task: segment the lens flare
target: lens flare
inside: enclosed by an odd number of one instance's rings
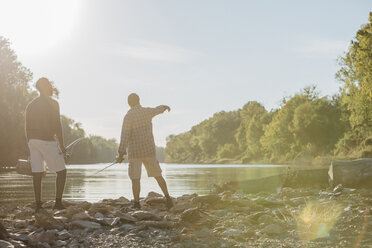
[[[338,204],[334,202],[323,202],[323,203],[314,201],[316,202],[308,202],[296,218],[297,226],[297,231],[300,238],[305,241],[308,241],[329,236],[330,231],[333,227],[342,212],[342,207]]]

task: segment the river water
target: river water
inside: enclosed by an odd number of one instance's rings
[[[286,166],[276,165],[200,165],[178,164],[161,164],[163,175],[167,182],[170,194],[173,196],[178,196],[191,193],[206,194],[212,189],[212,185],[230,181],[239,181],[260,178],[279,174],[285,172]],[[117,198],[123,196],[132,200],[131,183],[128,177],[127,164],[115,165],[102,172],[94,174],[98,170],[103,168],[109,164],[68,165],[68,175],[64,197],[65,199],[84,200],[95,202],[103,199],[112,198]],[[13,171],[0,173],[0,203],[9,202],[20,202],[24,203],[33,201],[32,177],[26,176],[22,176]],[[55,198],[55,173],[49,173],[43,180],[43,201]],[[143,167],[142,173],[141,186],[141,196],[145,197],[149,191],[161,192],[154,178],[148,178],[146,172]]]

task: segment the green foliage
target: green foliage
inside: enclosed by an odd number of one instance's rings
[[[244,163],[257,161],[286,162],[305,157],[315,157],[332,153],[335,145],[342,136],[347,125],[341,120],[342,113],[339,98],[328,99],[327,97],[320,97],[314,86],[304,89],[294,96],[283,100],[283,104],[279,110],[270,113],[260,104],[256,102],[249,102],[240,110],[236,112],[221,112],[216,114],[211,118],[193,127],[190,131],[180,135],[169,137],[166,149],[168,161],[183,162],[207,162],[228,159],[239,159]]]
[[[369,13],[369,23],[365,24],[357,31],[355,39],[351,41],[351,44],[346,54],[338,60],[341,67],[336,76],[343,84],[341,91],[342,98],[341,99],[344,114],[348,120],[349,130],[347,130],[342,140],[337,145],[337,152],[344,155],[349,154],[354,157],[363,155],[357,152],[362,150],[361,143],[372,134],[372,129],[372,12]]]
[[[32,79],[32,73],[19,62],[15,53],[10,47],[9,41],[0,36],[0,132],[0,166],[5,166],[14,165],[19,158],[28,158],[28,150],[24,127],[24,112],[27,105],[33,98],[37,96],[36,92],[31,90],[29,85]],[[69,163],[88,163],[111,162],[115,157],[118,145],[114,139],[108,140],[98,136],[89,136],[78,144],[74,150],[73,156],[70,158]],[[65,143],[68,144],[74,140],[81,137],[85,137],[85,133],[80,124],[64,116],[61,116],[62,127],[64,132]],[[55,89],[55,95],[58,97],[59,90]]]
[[[229,159],[233,159],[237,157],[238,154],[239,156],[239,150],[237,144],[227,143],[222,146],[219,147],[217,153],[217,157],[220,159],[225,159],[225,158]]]
[[[240,117],[238,111],[228,112],[223,111],[218,113],[217,113],[211,118],[195,126],[188,132],[176,136],[172,135],[168,137],[165,151],[167,155],[167,161],[172,162],[178,162],[185,163],[190,162],[194,163],[207,162],[214,162],[218,156],[218,153],[228,154],[231,156],[238,152],[232,151],[232,147],[236,147],[237,151],[237,146],[234,136],[240,123]],[[228,144],[233,146],[224,146]]]
[[[16,55],[13,50],[11,50],[9,41],[2,37],[0,37],[0,121],[0,164],[5,165],[12,165],[21,155],[26,154],[28,149],[26,145],[24,131],[24,111],[27,104],[35,95],[35,93],[30,91],[28,84],[32,77],[32,73],[19,62]]]
[[[239,127],[235,136],[236,141],[242,154],[242,161],[247,162],[254,160],[261,159],[263,155],[263,149],[260,140],[264,133],[264,127],[270,122],[271,118],[271,114],[267,112],[265,108],[261,104],[257,102],[248,102],[239,112],[241,120]]]

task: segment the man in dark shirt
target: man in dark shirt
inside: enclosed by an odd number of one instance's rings
[[[128,103],[131,108],[125,116],[124,119],[122,129],[120,146],[119,146],[117,162],[121,163],[125,154],[128,152],[129,165],[128,172],[130,178],[132,182],[132,189],[134,197],[134,208],[140,209],[139,197],[140,193],[140,186],[141,168],[143,162],[149,177],[155,177],[166,198],[166,204],[167,208],[171,208],[173,205],[172,199],[169,195],[166,183],[162,175],[162,171],[155,156],[155,146],[152,128],[152,118],[162,113],[166,110],[170,111],[169,107],[165,105],[161,105],[155,108],[145,108],[140,105],[140,100],[138,95],[133,93],[128,96]]]
[[[53,92],[53,87],[47,78],[40,78],[36,84],[36,88],[40,93],[39,97],[32,100],[28,105],[26,109],[26,121],[25,125],[26,129],[26,136],[30,152],[30,159],[33,178],[33,182],[36,205],[36,212],[41,209],[41,186],[42,176],[45,170],[45,166],[47,166],[49,171],[55,172],[57,173],[56,184],[56,199],[54,209],[63,209],[65,208],[62,203],[62,197],[65,185],[66,177],[66,170],[64,156],[66,153],[63,140],[59,106],[58,102],[52,98]],[[56,135],[58,142],[54,139]]]

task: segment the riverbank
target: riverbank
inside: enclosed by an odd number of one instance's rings
[[[350,157],[344,158],[346,157],[323,156],[318,156],[313,158],[308,157],[304,158],[303,157],[288,161],[272,161],[264,159],[247,161],[243,159],[214,159],[202,161],[179,162],[177,161],[166,161],[165,163],[193,164],[198,164],[209,165],[207,164],[222,165],[228,164],[237,165],[259,165],[274,164],[278,165],[297,166],[299,167],[304,166],[325,167],[330,165],[332,161],[339,160],[352,160],[360,157]]]
[[[107,199],[97,203],[66,201],[67,210],[55,211],[51,209],[53,202],[47,202],[43,205],[45,210],[34,216],[32,204],[20,205],[14,203],[2,205],[0,211],[1,221],[7,229],[6,240],[15,247],[175,247],[327,247],[365,247],[372,244],[372,222],[371,218],[372,191],[364,189],[350,189],[339,186],[333,189],[315,188],[292,188],[286,187],[274,193],[263,192],[251,194],[244,193],[237,187],[238,183],[228,183],[219,187],[209,195],[201,196],[194,194],[174,198],[175,207],[168,211],[165,207],[164,200],[159,194],[152,192],[145,198],[141,200],[142,207],[140,211],[133,209],[129,200],[123,197],[116,199]]]

